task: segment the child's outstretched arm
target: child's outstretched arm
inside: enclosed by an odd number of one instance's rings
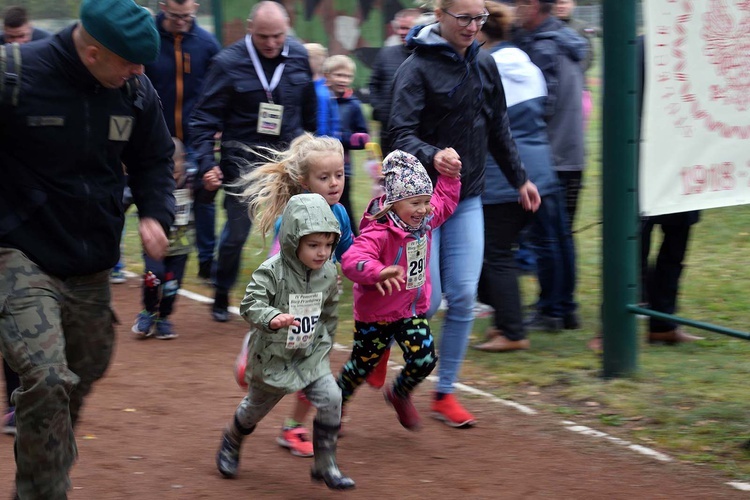
[[[451,177],[440,174],[435,187],[431,201],[433,209],[433,218],[430,225],[434,229],[442,225],[445,221],[455,210],[459,201],[461,186],[460,177]]]
[[[273,306],[278,287],[277,279],[269,268],[262,266],[253,273],[251,280],[246,289],[245,296],[240,305],[240,313],[245,320],[262,332],[270,333],[284,326],[288,326],[293,323],[282,324],[285,318],[278,319],[274,325],[273,320],[283,316],[292,316]]]

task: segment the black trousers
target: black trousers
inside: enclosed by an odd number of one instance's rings
[[[492,306],[495,310],[494,325],[507,338],[513,341],[525,338],[522,307],[518,279],[519,271],[513,253],[513,249],[523,228],[528,224],[531,218],[530,212],[526,212],[518,202],[484,205],[485,236],[484,259],[478,287],[478,297],[481,302]]]
[[[678,219],[667,222],[659,222],[659,218],[648,218],[641,221],[641,266],[642,300],[650,305],[650,309],[669,314],[675,314],[677,307],[677,296],[692,223],[690,220],[682,221]],[[650,266],[649,259],[649,252],[651,244],[651,236],[655,225],[660,225],[663,235],[663,240],[654,263]],[[675,329],[678,325],[669,321],[654,318],[650,318],[649,327],[651,332],[663,332]]]

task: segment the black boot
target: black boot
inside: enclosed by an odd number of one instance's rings
[[[253,432],[255,428],[255,425],[249,429],[242,428],[235,417],[233,424],[233,428],[227,428],[223,433],[221,445],[216,458],[217,470],[226,478],[236,478],[238,471],[241,445],[243,438]]]
[[[355,488],[355,482],[350,478],[343,475],[337,466],[336,459],[337,440],[340,426],[330,426],[314,421],[313,424],[313,436],[314,464],[311,470],[311,478],[316,481],[323,481],[330,489],[339,490],[345,490]]]

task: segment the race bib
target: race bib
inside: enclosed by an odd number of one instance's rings
[[[175,213],[174,226],[183,226],[188,225],[190,218],[190,214],[192,202],[189,189],[179,189],[174,191],[175,201]]]
[[[262,102],[259,106],[257,129],[257,133],[280,136],[283,113],[283,106]]]
[[[427,244],[427,238],[423,237],[418,240],[412,241],[406,244],[407,262],[407,276],[406,289],[412,289],[417,288],[425,284],[426,280],[426,266]]]
[[[308,347],[312,342],[314,338],[315,327],[320,318],[322,307],[322,291],[317,293],[299,294],[290,294],[289,299],[289,314],[293,315],[300,324],[300,326],[289,326],[286,345],[286,349],[300,349]]]

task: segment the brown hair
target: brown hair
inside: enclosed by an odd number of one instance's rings
[[[487,21],[481,30],[487,37],[493,40],[509,40],[511,36],[511,31],[514,18],[512,9],[508,6],[497,1],[491,0],[485,0],[485,8],[489,14]]]

